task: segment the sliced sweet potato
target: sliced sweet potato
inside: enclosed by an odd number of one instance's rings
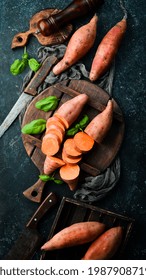
[[[58,136],[61,142],[62,142],[64,137],[64,132],[63,134],[60,130],[56,129],[49,129],[49,127],[46,131],[46,135],[50,134],[50,133]]]
[[[55,113],[54,116],[63,124],[66,129],[70,128],[69,127],[69,124],[65,118],[58,113]]]
[[[42,142],[42,146],[41,149],[44,154],[48,156],[52,156],[56,154],[59,150],[60,148],[61,142],[58,136],[54,134],[50,134],[52,133],[45,135]]]
[[[56,125],[60,127],[65,131],[66,128],[64,122],[60,121],[62,120],[58,118],[53,115],[53,116],[48,119],[46,124],[46,128],[48,128],[48,126],[52,124]]]
[[[46,158],[44,164],[44,174],[49,175],[55,171],[55,170],[64,165],[66,164],[63,162],[64,161],[56,157],[50,156],[46,156]]]
[[[94,144],[94,140],[87,134],[84,132],[79,132],[74,136],[73,140],[74,138],[74,142],[76,147],[81,153],[85,153],[89,151],[93,148]]]
[[[76,189],[78,181],[80,170],[80,169],[79,165],[73,165],[67,164],[63,166],[60,169],[60,177],[61,177],[63,181],[67,183],[70,189],[70,190],[74,191]]]
[[[81,161],[82,157],[83,156],[79,156],[75,158],[70,158],[66,153],[64,149],[63,149],[62,153],[62,157],[63,161],[67,164],[74,164],[72,165],[79,163]]]
[[[67,139],[64,143],[64,147],[63,145],[64,150],[69,157],[73,157],[74,158],[81,156],[82,153],[77,150],[75,144],[74,140],[72,137],[71,139]]]
[[[46,130],[46,134],[49,130],[54,129],[61,131],[60,132],[65,134],[65,130],[62,126],[61,128],[62,124],[60,127],[60,122],[58,126],[58,123],[52,124],[51,122],[49,125],[48,123]]]

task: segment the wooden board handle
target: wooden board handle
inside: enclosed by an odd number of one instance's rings
[[[41,202],[43,190],[46,182],[43,182],[43,181],[39,179],[35,184],[24,191],[23,194],[26,198],[32,201],[39,203]]]

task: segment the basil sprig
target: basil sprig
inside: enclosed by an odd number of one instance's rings
[[[21,58],[22,59],[16,59],[12,64],[10,67],[10,72],[14,75],[18,75],[22,73],[24,71],[27,66],[29,66],[31,70],[35,72],[40,68],[41,64],[34,58],[29,58],[29,55],[27,51],[26,50],[26,46],[24,49],[24,52]]]
[[[46,128],[46,120],[42,119],[36,119],[38,120],[34,120],[24,126],[21,131],[24,134],[39,134],[43,132]]]
[[[44,98],[40,100],[37,103],[36,101],[35,107],[38,109],[46,112],[54,110],[58,107],[59,99],[55,96],[51,96]]]
[[[73,127],[71,129],[67,130],[66,135],[69,136],[74,136],[77,132],[81,130],[81,131],[85,129],[85,128],[89,122],[89,117],[86,115],[84,115],[82,119],[81,119],[79,123],[78,123]]]
[[[56,179],[52,176],[47,175],[43,174],[41,175],[39,175],[39,177],[42,181],[46,182],[49,181],[53,181],[57,184],[63,184],[63,181],[61,180]]]

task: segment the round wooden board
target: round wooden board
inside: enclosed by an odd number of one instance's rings
[[[52,95],[56,95],[60,100],[59,105],[60,107],[63,103],[81,93],[86,93],[89,97],[89,103],[85,107],[83,112],[79,117],[80,119],[85,112],[89,117],[90,121],[99,113],[104,109],[110,96],[106,92],[96,85],[84,80],[67,80],[49,87],[36,97],[33,100],[28,107],[25,113],[23,120],[22,126],[36,119],[40,118],[47,119],[52,116],[54,112],[44,112],[35,108],[35,103],[39,100],[43,98]],[[124,121],[123,117],[122,112],[117,103],[114,100],[114,117],[112,126],[108,134],[104,140],[100,145],[96,143],[93,149],[83,157],[82,161],[80,166],[85,178],[85,176],[96,176],[105,170],[112,162],[115,158],[120,148],[123,139],[124,133]],[[44,136],[40,135],[34,136],[22,135],[23,143],[27,153],[39,170],[41,172],[43,172],[43,167],[45,156],[41,151],[41,143],[40,139]]]

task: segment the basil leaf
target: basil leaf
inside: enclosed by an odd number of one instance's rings
[[[28,64],[27,60],[23,59],[23,60],[16,59],[10,67],[10,71],[13,75],[17,75],[22,73]]]
[[[43,175],[39,175],[39,177],[42,181],[46,182],[53,179],[52,178],[52,177],[44,174]]]
[[[42,99],[37,102],[36,101],[35,107],[40,110],[42,110],[46,112],[53,110],[55,110],[57,108],[59,100],[56,96],[50,96],[46,98],[44,98]]]
[[[57,184],[63,184],[63,181],[61,180],[54,179],[54,182]]]
[[[36,119],[38,120],[33,120],[33,121],[27,124],[23,127],[21,131],[23,132],[21,133],[28,134],[39,134],[43,132],[46,128],[46,120],[42,119]]]
[[[84,115],[84,116],[79,123],[80,128],[85,128],[86,126],[89,122],[89,117],[86,115]]]
[[[66,135],[69,136],[73,136],[79,131],[78,128],[74,127],[72,128],[68,130],[67,129]]]
[[[32,71],[37,72],[41,65],[35,58],[30,58],[28,61],[29,66]]]

